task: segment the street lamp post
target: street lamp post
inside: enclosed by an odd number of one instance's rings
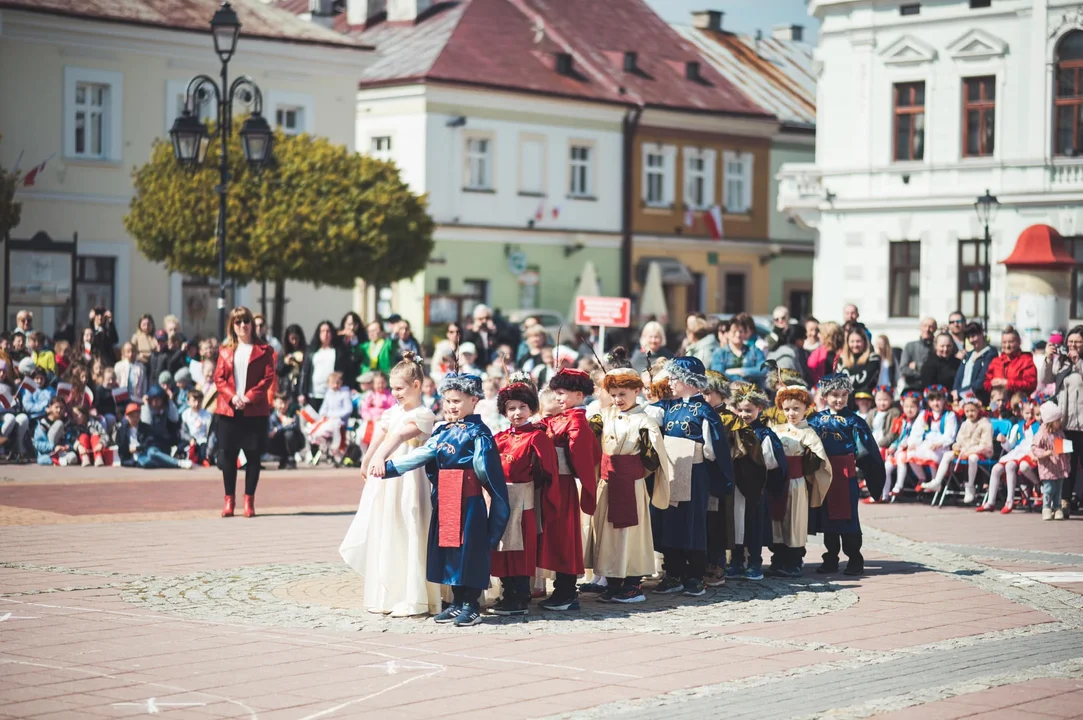
[[[984,292],[983,315],[984,330],[988,331],[989,319],[989,295],[991,287],[991,269],[990,256],[991,244],[990,225],[994,220],[1000,204],[996,197],[991,195],[988,188],[984,195],[978,197],[974,205],[979,222],[984,225],[984,233],[983,288]]]
[[[252,107],[252,113],[243,123],[240,133],[244,155],[251,166],[259,169],[271,161],[274,139],[273,133],[263,114],[262,92],[250,77],[242,76],[229,83],[227,66],[237,47],[241,24],[229,1],[225,0],[210,22],[215,51],[221,62],[221,85],[208,75],[198,75],[191,80],[187,88],[184,109],[169,132],[177,161],[185,168],[197,168],[204,163],[211,136],[196,110],[214,96],[218,121],[216,133],[220,141],[219,182],[215,189],[219,199],[217,230],[219,276],[218,315],[218,335],[219,339],[226,337],[226,262],[227,196],[230,177],[228,158],[228,141],[232,131],[232,107],[235,100]]]

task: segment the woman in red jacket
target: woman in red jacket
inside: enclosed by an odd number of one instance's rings
[[[230,313],[227,339],[221,346],[214,374],[217,397],[216,411],[219,454],[218,465],[222,469],[225,491],[225,501],[222,517],[231,517],[234,513],[239,452],[243,450],[246,458],[244,516],[254,517],[254,497],[261,468],[260,461],[268,435],[269,397],[275,378],[274,351],[255,334],[252,314],[247,307],[236,307]]]

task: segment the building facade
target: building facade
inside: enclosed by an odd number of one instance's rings
[[[132,170],[149,160],[153,141],[163,138],[182,108],[188,79],[202,72],[215,77],[220,71],[207,24],[219,5],[213,0],[194,1],[172,16],[143,3],[80,3],[74,12],[70,3],[8,0],[0,11],[0,66],[20,71],[0,73],[0,97],[20,101],[0,103],[0,126],[4,134],[0,162],[26,172],[45,160],[44,167],[15,197],[22,203],[22,223],[11,232],[10,261],[4,272],[5,322],[11,328],[17,311],[27,307],[35,312],[35,326],[49,333],[84,327],[90,307],[110,307],[120,336],[129,337],[144,312],[159,320],[168,313],[178,315],[189,337],[217,331],[217,279],[186,278],[143,258],[122,222],[133,195]],[[352,148],[354,141],[354,98],[357,73],[368,55],[352,40],[254,0],[233,2],[242,24],[238,50],[231,63],[232,75],[249,74],[263,90],[265,116],[288,133],[312,132]],[[312,329],[330,308],[344,311],[352,306],[353,292],[287,283],[287,320]],[[259,308],[259,288],[239,288],[234,301]]]
[[[816,162],[785,164],[780,171],[779,208],[818,233],[814,275],[814,313],[821,318],[838,318],[845,303],[856,303],[873,333],[887,332],[896,343],[916,337],[919,317],[929,315],[944,321],[953,309],[980,320],[987,311],[991,328],[1017,323],[1002,266],[1023,230],[1038,223],[1051,226],[1066,238],[1077,259],[1083,256],[1083,165],[1078,148],[1083,147],[1083,6],[1076,0],[957,0],[933,2],[811,0],[808,11],[822,22],[815,61],[818,72]],[[988,190],[1000,203],[989,225],[989,243],[974,204]],[[1081,317],[1078,271],[1072,279],[1071,317]]]

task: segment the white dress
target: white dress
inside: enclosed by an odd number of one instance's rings
[[[364,576],[364,604],[370,611],[405,616],[440,612],[440,586],[426,581],[427,544],[431,513],[431,485],[422,467],[397,478],[367,478],[358,511],[339,549],[341,556],[348,565]],[[423,405],[408,412],[397,405],[384,413],[379,422],[381,429],[390,435],[410,423],[422,431],[421,436],[399,446],[390,459],[401,457],[425,442],[431,433],[435,420],[433,413]]]

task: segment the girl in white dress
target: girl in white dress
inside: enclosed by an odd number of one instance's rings
[[[346,563],[364,576],[364,603],[369,612],[387,614],[397,618],[440,612],[440,588],[426,580],[426,559],[431,507],[431,485],[422,467],[398,477],[367,478],[357,513],[339,550]],[[424,443],[431,433],[436,417],[422,404],[421,387],[424,376],[421,364],[412,352],[404,352],[402,361],[392,369],[390,380],[391,390],[397,404],[382,415],[371,444],[361,463],[362,472],[375,463],[382,467],[387,459],[404,455]]]

